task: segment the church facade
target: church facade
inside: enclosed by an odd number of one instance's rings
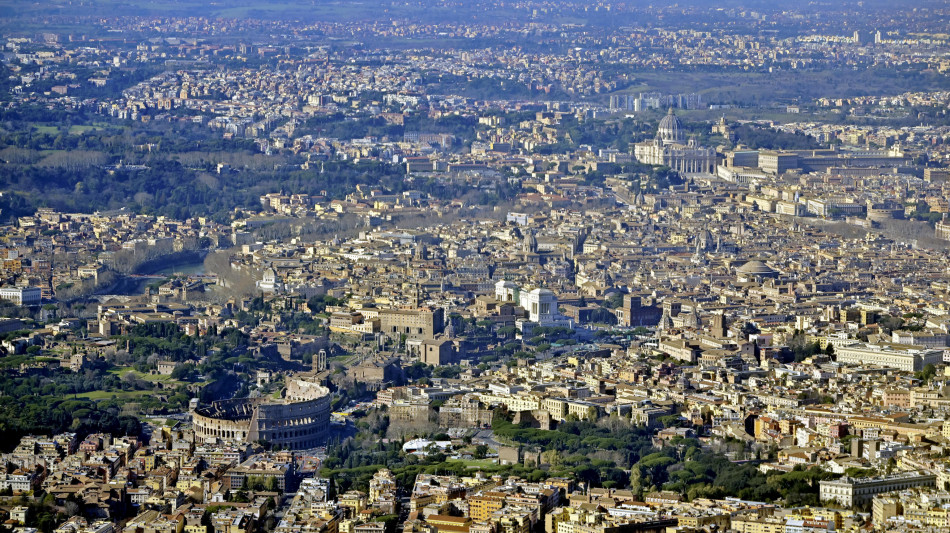
[[[651,165],[660,165],[667,166],[681,173],[714,173],[716,165],[716,149],[699,146],[694,139],[685,140],[685,129],[678,117],[674,115],[671,107],[668,114],[660,122],[657,135],[652,141],[637,143],[634,148],[634,155],[640,163]]]

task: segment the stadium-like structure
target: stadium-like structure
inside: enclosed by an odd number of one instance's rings
[[[196,442],[215,440],[240,444],[262,440],[280,448],[303,449],[321,445],[329,426],[331,395],[329,389],[319,383],[311,376],[301,376],[288,377],[283,398],[242,398],[212,402],[209,406],[196,408],[192,413]]]

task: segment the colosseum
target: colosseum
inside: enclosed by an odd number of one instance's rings
[[[312,376],[288,377],[284,397],[280,399],[268,398],[245,398],[217,401],[206,407],[196,408],[192,413],[196,441],[214,440],[238,443],[254,442],[262,440],[280,448],[301,449],[320,445],[329,426],[331,395],[329,389],[313,380]]]

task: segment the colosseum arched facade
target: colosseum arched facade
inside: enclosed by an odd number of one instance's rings
[[[329,389],[305,376],[289,378],[283,399],[263,398],[246,398],[217,401],[208,406],[195,409],[192,413],[196,441],[215,440],[238,443],[255,442],[261,439],[277,447],[296,449],[309,448],[321,444],[329,427],[331,395]]]

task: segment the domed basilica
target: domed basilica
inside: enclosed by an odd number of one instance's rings
[[[651,141],[636,143],[634,152],[636,159],[642,163],[652,165],[665,165],[681,173],[714,173],[716,164],[716,149],[699,146],[694,139],[686,140],[686,131],[680,119],[674,115],[672,107],[669,112],[660,122],[656,137]]]

